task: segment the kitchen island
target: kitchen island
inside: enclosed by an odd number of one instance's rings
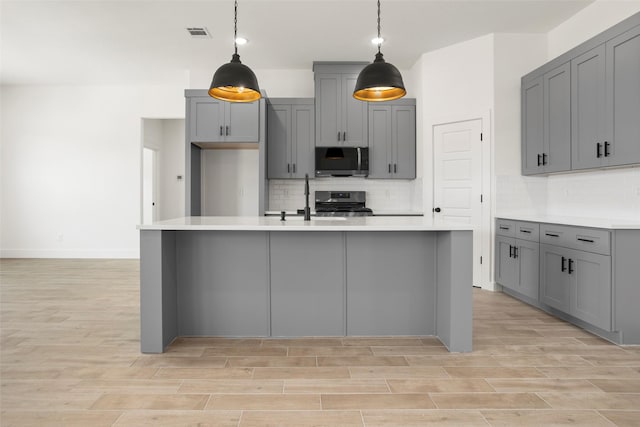
[[[472,350],[472,227],[459,224],[435,223],[425,217],[393,217],[315,218],[304,222],[301,217],[287,217],[286,221],[271,217],[185,217],[141,226],[141,350],[145,353],[161,353],[177,336],[276,337],[326,336],[437,336],[452,352],[467,352]]]

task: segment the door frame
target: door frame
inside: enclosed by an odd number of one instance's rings
[[[435,182],[435,127],[439,126],[476,120],[480,120],[482,136],[481,157],[481,189],[483,200],[481,207],[481,225],[479,230],[474,230],[474,238],[481,238],[481,254],[482,258],[480,282],[473,284],[483,289],[493,291],[497,290],[494,277],[494,261],[493,214],[495,210],[495,201],[493,196],[495,189],[495,183],[493,169],[494,165],[493,158],[493,119],[492,110],[483,113],[474,114],[464,117],[437,117],[431,123],[430,135],[431,139],[431,182],[430,197],[424,197],[431,203],[431,207],[425,205],[425,216],[431,211],[432,219],[434,214],[433,210],[436,195]]]

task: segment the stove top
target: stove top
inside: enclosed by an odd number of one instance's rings
[[[372,209],[365,207],[366,199],[366,193],[363,191],[315,191],[315,206],[316,216],[371,216],[373,215]]]

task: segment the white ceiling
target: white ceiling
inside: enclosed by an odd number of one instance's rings
[[[233,0],[169,1],[138,0],[14,1],[1,0],[0,45],[2,56],[0,84],[97,83],[141,83],[159,84],[183,79],[187,70],[214,70],[223,63],[229,61],[233,50]],[[238,47],[242,61],[254,69],[310,69],[314,60],[372,61],[376,47],[369,42],[376,32],[376,0],[239,0],[238,32],[250,40],[249,45]],[[547,32],[589,4],[594,0],[504,0],[496,1],[474,0],[382,0],[382,34],[386,41],[382,50],[387,61],[402,69],[409,69],[423,53],[492,32]],[[191,39],[185,27],[206,26],[212,34],[211,39]]]

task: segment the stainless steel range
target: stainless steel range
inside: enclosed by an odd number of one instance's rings
[[[366,192],[362,191],[315,191],[315,206],[316,216],[340,216],[344,217],[359,216],[373,216],[372,210],[366,207]]]

